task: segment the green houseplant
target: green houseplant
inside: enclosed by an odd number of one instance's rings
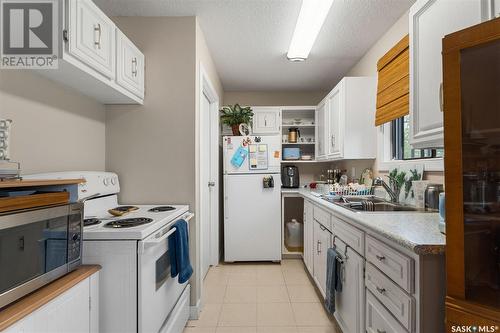
[[[221,122],[225,125],[227,125],[232,128],[233,135],[240,135],[239,128],[240,124],[245,124],[250,125],[252,121],[252,118],[254,114],[250,107],[241,107],[238,103],[233,106],[224,106],[220,111],[221,114],[220,117]]]

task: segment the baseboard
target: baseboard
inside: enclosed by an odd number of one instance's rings
[[[199,299],[196,304],[197,305],[191,305],[190,308],[190,320],[195,320],[199,319],[199,317],[201,309],[201,300]]]

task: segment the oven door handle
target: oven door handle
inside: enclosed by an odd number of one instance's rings
[[[164,241],[176,231],[175,227],[170,228],[165,234],[160,237],[153,238],[153,239],[140,242],[139,249],[139,253],[143,253],[148,249],[155,246]],[[185,215],[180,218],[183,219],[187,221],[191,220],[194,216],[194,213],[189,213]]]

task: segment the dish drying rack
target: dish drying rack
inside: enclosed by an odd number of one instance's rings
[[[374,191],[375,187],[373,186],[369,186],[357,184],[346,185],[332,184],[327,184],[329,187],[328,191],[330,195],[341,196],[363,196],[374,195]]]

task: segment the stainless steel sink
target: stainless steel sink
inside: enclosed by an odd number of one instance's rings
[[[355,212],[402,212],[406,211],[411,212],[422,211],[423,213],[424,210],[413,207],[400,204],[396,203],[389,202],[382,199],[377,198],[370,196],[366,197],[342,197],[339,199],[333,199],[326,197],[321,197],[325,200]]]

